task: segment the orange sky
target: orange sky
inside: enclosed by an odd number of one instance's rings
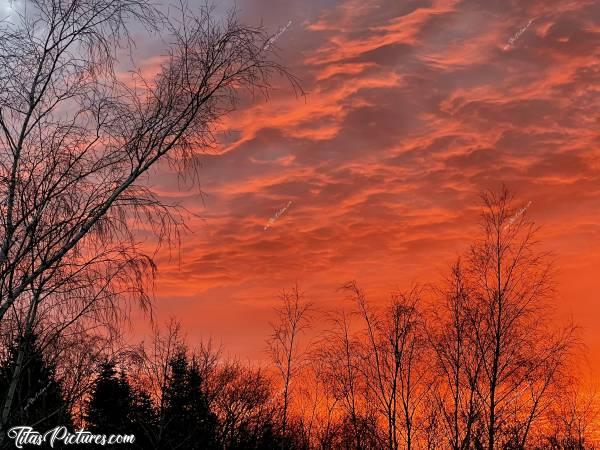
[[[282,288],[289,288],[296,280],[311,299],[322,308],[341,308],[344,296],[336,290],[345,281],[356,279],[374,298],[385,299],[393,288],[437,281],[455,257],[466,250],[477,229],[479,192],[506,183],[536,222],[542,226],[543,246],[554,253],[559,281],[558,303],[562,316],[580,324],[595,373],[600,370],[600,114],[600,1],[587,1],[331,0],[239,0],[243,20],[263,23],[274,32],[292,22],[276,41],[282,59],[302,81],[307,99],[298,98],[283,84],[268,103],[260,99],[245,105],[224,124],[229,131],[218,153],[204,156],[201,177],[202,198],[196,189],[183,189],[174,174],[164,167],[152,175],[151,183],[164,199],[177,200],[202,218],[192,218],[179,250],[160,253],[155,314],[160,321],[176,315],[193,343],[211,336],[233,354],[250,359],[262,358],[273,304]],[[265,231],[269,219],[291,202],[288,209]]]

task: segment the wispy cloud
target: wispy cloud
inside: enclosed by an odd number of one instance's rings
[[[534,219],[543,224],[549,246],[565,258],[565,271],[575,278],[565,280],[561,296],[577,291],[577,305],[565,301],[589,318],[600,312],[592,307],[592,289],[579,293],[579,285],[590,286],[594,262],[600,263],[600,138],[599,133],[600,29],[594,20],[598,13],[598,2],[580,1],[551,4],[541,0],[507,3],[444,1],[292,1],[274,12],[271,1],[253,0],[257,15],[269,13],[271,23],[287,23],[292,16],[298,26],[288,27],[282,57],[303,81],[308,97],[300,101],[283,88],[266,103],[259,100],[241,109],[223,124],[240,132],[213,154],[205,156],[201,173],[204,205],[194,195],[177,191],[177,177],[166,169],[159,188],[205,219],[190,225],[196,232],[182,245],[180,265],[164,257],[159,288],[165,298],[176,289],[186,300],[164,303],[166,308],[189,308],[198,328],[212,325],[203,305],[218,314],[212,298],[218,294],[230,306],[227,313],[245,315],[268,304],[274,292],[298,278],[325,299],[335,298],[335,287],[351,278],[380,290],[414,280],[431,281],[433,272],[460,252],[478,228],[478,192],[504,183],[537,205]],[[265,233],[265,217],[272,217],[276,199],[302,197],[302,204],[294,204],[293,219],[274,233]],[[514,45],[509,53],[501,50],[508,37],[527,40],[527,45]],[[525,32],[515,31],[515,24],[529,25]],[[595,338],[600,362],[600,330]],[[256,330],[257,342],[265,336]]]

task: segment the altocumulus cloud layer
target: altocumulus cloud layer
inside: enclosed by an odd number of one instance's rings
[[[394,287],[437,280],[449,261],[465,249],[477,228],[479,191],[507,183],[540,226],[545,247],[555,253],[559,274],[561,311],[583,325],[595,364],[600,367],[600,330],[593,330],[600,314],[598,271],[600,264],[600,93],[600,4],[596,1],[474,1],[296,0],[281,2],[251,0],[240,3],[243,19],[255,23],[261,20],[274,32],[293,21],[275,43],[284,62],[301,78],[308,97],[298,99],[283,85],[267,103],[260,99],[246,104],[224,124],[229,131],[218,151],[204,157],[201,175],[203,198],[195,190],[180,191],[175,175],[165,169],[154,179],[161,196],[179,201],[203,218],[189,222],[194,233],[184,237],[179,257],[160,256],[159,312],[179,315],[194,338],[213,334],[233,350],[257,357],[267,331],[268,313],[279,290],[298,280],[316,302],[329,306],[344,303],[336,287],[353,278],[382,298]],[[270,218],[290,201],[294,203],[268,230],[264,229]],[[527,29],[509,43],[529,23]]]

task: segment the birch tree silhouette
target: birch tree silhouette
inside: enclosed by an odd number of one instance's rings
[[[472,316],[475,347],[481,358],[482,370],[478,385],[486,432],[485,445],[489,450],[506,446],[525,449],[534,420],[538,418],[551,386],[557,381],[569,352],[575,343],[575,330],[571,325],[562,329],[548,327],[551,308],[548,300],[553,291],[552,271],[547,254],[538,248],[535,225],[528,220],[524,212],[514,220],[516,210],[510,192],[504,187],[498,192],[487,191],[483,193],[482,237],[470,247],[467,269],[472,291],[472,297],[477,313]]]
[[[423,324],[420,318],[420,296],[417,289],[405,292],[393,293],[390,304],[382,312],[374,311],[368,302],[364,291],[353,281],[344,286],[355,302],[364,328],[364,343],[361,353],[362,362],[359,366],[365,381],[369,399],[375,403],[385,424],[386,437],[385,448],[396,450],[402,446],[409,450],[414,447],[417,410],[424,397],[425,374],[421,365],[426,348],[423,333]]]
[[[277,370],[280,374],[283,387],[283,400],[281,426],[284,443],[287,436],[290,403],[292,390],[292,383],[303,361],[303,352],[299,342],[300,334],[310,325],[310,311],[313,305],[306,300],[296,284],[290,292],[285,291],[280,295],[281,303],[276,309],[278,320],[272,324],[273,332],[268,342],[268,351]]]
[[[435,370],[438,376],[438,383],[433,393],[435,413],[439,415],[447,445],[453,450],[472,449],[474,429],[481,413],[478,395],[479,382],[482,370],[482,355],[477,350],[474,327],[477,326],[477,309],[472,306],[472,293],[464,272],[464,266],[459,259],[451,268],[450,275],[441,288],[437,289],[429,330],[430,341],[435,357]]]
[[[283,75],[297,88],[296,79],[271,58],[271,50],[264,47],[269,37],[263,29],[239,24],[234,13],[219,22],[208,5],[194,12],[182,5],[177,19],[167,17],[147,0],[28,0],[14,4],[12,14],[0,23],[0,325],[10,309],[39,312],[45,304],[57,314],[69,311],[66,324],[97,314],[114,318],[118,300],[126,295],[148,306],[150,299],[147,284],[155,270],[153,259],[141,251],[134,229],[141,220],[148,224],[160,243],[174,242],[183,223],[181,211],[160,200],[145,183],[152,169],[162,160],[181,171],[197,168],[199,154],[214,144],[213,131],[219,119],[234,109],[241,91],[267,94],[273,75]],[[131,23],[138,23],[168,42],[157,76],[146,80],[138,70],[131,83],[124,83],[115,70],[120,55],[134,49],[133,37],[127,31]],[[11,397],[6,397],[3,409],[10,408]]]

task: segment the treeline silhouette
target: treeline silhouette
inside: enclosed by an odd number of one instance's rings
[[[354,281],[343,286],[348,298],[329,314],[329,328],[321,334],[313,326],[314,308],[297,286],[282,294],[268,347],[273,365],[261,369],[226,359],[212,347],[189,348],[176,325],[154,333],[152,341],[133,348],[124,345],[120,333],[132,302],[149,309],[156,265],[151,252],[145,252],[139,242],[139,231],[154,237],[158,245],[178,242],[187,214],[154,192],[146,176],[162,162],[195,181],[203,152],[215,146],[217,124],[249,94],[269,92],[277,77],[283,76],[299,94],[303,93],[295,77],[276,61],[271,36],[264,28],[244,25],[233,12],[224,16],[208,4],[175,7],[174,15],[149,0],[39,0],[12,4],[10,20],[0,20],[0,192],[0,447],[12,448],[7,432],[11,426],[28,425],[42,432],[54,426],[85,427],[103,434],[135,433],[137,448],[164,449],[224,448],[349,449],[448,448],[452,449],[591,448],[596,405],[577,376],[578,339],[573,325],[559,326],[552,313],[552,268],[537,247],[534,225],[526,219],[526,208],[515,208],[507,191],[483,195],[482,226],[465,255],[450,268],[446,281],[429,290],[419,288],[394,293],[387,307],[377,308]],[[135,35],[129,31],[145,29],[165,45],[159,70],[147,77],[134,61]],[[129,50],[133,85],[119,76],[118,63]],[[308,335],[321,338],[309,346]]]
[[[155,252],[140,244],[140,232],[158,247],[176,245],[189,215],[184,208],[163,198],[153,187],[154,170],[165,164],[192,183],[198,182],[201,157],[217,144],[218,127],[222,119],[256,95],[266,95],[283,81],[298,95],[304,94],[297,79],[279,62],[272,35],[265,27],[242,24],[235,7],[225,11],[207,2],[157,2],[153,0],[28,0],[11,2],[0,18],[0,337],[0,356],[5,367],[0,403],[0,447],[8,445],[8,425],[23,420],[38,426],[64,422],[52,408],[35,418],[34,408],[58,402],[56,386],[45,381],[54,372],[70,414],[78,416],[76,424],[85,421],[83,399],[87,399],[101,370],[96,367],[97,361],[113,354],[116,340],[132,304],[150,309],[150,289],[156,273]],[[139,54],[135,39],[152,40],[160,47],[161,62],[148,72],[148,56]],[[38,376],[32,368],[36,365],[33,344],[48,366]]]
[[[67,426],[71,431],[82,427],[95,434],[135,435],[134,449],[249,449],[294,448],[293,436],[285,437],[281,434],[279,417],[280,409],[275,398],[272,381],[259,369],[251,369],[234,362],[222,363],[217,361],[218,354],[209,347],[202,347],[202,353],[191,353],[185,344],[179,340],[179,327],[173,326],[168,330],[171,347],[165,349],[165,359],[147,360],[143,350],[137,349],[119,353],[120,362],[106,359],[97,365],[93,382],[89,384],[89,390],[79,403],[70,404],[57,377],[54,365],[46,362],[40,353],[34,335],[29,336],[29,357],[15,396],[15,406],[9,417],[8,426],[28,425],[42,432],[57,426]],[[16,352],[11,350],[0,368],[0,392],[5,395],[16,359]],[[13,448],[13,443],[7,443],[4,448]],[[115,445],[103,448],[119,448],[124,446]],[[158,392],[152,389],[158,385]]]
[[[418,286],[393,293],[386,305],[371,302],[364,290],[354,281],[344,284],[345,298],[331,311],[318,310],[297,285],[281,294],[267,347],[272,364],[260,368],[224,357],[222,350],[207,343],[191,349],[175,321],[164,329],[155,328],[151,341],[132,346],[119,345],[115,336],[96,337],[83,328],[70,336],[50,334],[42,321],[18,338],[5,339],[0,364],[0,396],[15,391],[6,426],[29,425],[43,431],[61,424],[75,430],[81,427],[98,434],[135,434],[134,448],[147,449],[515,449],[594,449],[596,410],[594,394],[587,391],[578,367],[580,344],[575,326],[557,321],[551,301],[554,289],[548,255],[539,250],[535,226],[526,219],[525,211],[514,206],[508,191],[497,193],[484,193],[481,231],[465,254],[449,267],[446,278],[433,286]],[[22,368],[18,383],[11,383],[16,365]]]

